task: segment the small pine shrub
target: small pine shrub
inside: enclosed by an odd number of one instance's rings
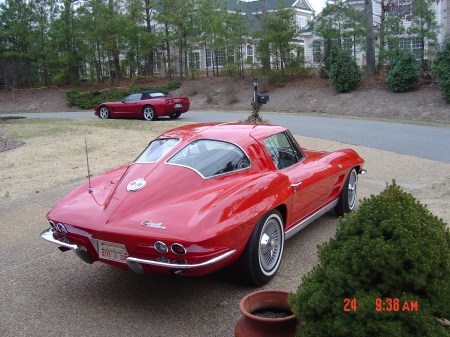
[[[402,52],[395,58],[386,80],[391,90],[397,92],[403,92],[410,91],[414,89],[418,86],[420,79],[420,67],[413,53],[409,52]]]
[[[328,73],[332,86],[339,92],[348,92],[354,89],[354,88],[362,79],[362,75],[356,63],[352,57],[346,52],[342,51],[334,51],[329,58],[330,65],[330,69]]]
[[[432,75],[437,77],[438,87],[440,90],[444,99],[450,104],[450,36],[444,42],[441,48],[437,52],[431,67]]]
[[[450,233],[442,219],[435,217],[410,194],[403,191],[394,182],[383,191],[380,195],[365,199],[357,211],[340,219],[335,237],[328,242],[319,246],[319,256],[320,262],[303,280],[296,293],[291,295],[289,301],[297,318],[307,323],[298,332],[298,336],[448,336],[448,330],[437,322],[437,318],[450,318]],[[418,303],[418,311],[412,309],[411,303]]]

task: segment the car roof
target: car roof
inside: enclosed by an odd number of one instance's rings
[[[135,92],[132,94],[142,94],[146,93],[150,94],[155,93],[160,93],[165,95],[163,92],[159,91],[138,91],[140,92]]]
[[[162,134],[159,138],[176,137],[191,141],[191,140],[203,138],[210,139],[219,139],[240,144],[248,143],[251,137],[260,140],[281,132],[286,131],[286,128],[277,125],[259,124],[235,123],[205,123],[201,124],[195,124],[187,125],[173,129]]]

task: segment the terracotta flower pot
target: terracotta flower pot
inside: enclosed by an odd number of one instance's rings
[[[235,337],[267,337],[284,336],[294,337],[299,323],[296,317],[292,312],[290,306],[287,302],[289,292],[280,290],[262,290],[250,294],[246,296],[240,301],[239,308],[243,315],[238,321],[235,328]],[[275,318],[268,318],[273,316]]]

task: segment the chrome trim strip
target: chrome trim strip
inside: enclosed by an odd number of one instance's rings
[[[197,264],[183,264],[185,265],[178,264],[166,263],[155,261],[141,259],[132,257],[128,257],[126,260],[126,264],[133,263],[138,263],[152,265],[162,267],[181,269],[186,269],[197,268],[207,266],[218,262],[230,256],[236,252],[236,250],[232,250],[225,253],[210,260]]]
[[[285,240],[286,240],[294,235],[304,228],[312,222],[320,217],[332,209],[337,205],[338,201],[338,199],[336,199],[322,208],[317,211],[305,219],[301,221],[292,228],[285,232]]]
[[[74,245],[62,242],[54,239],[53,237],[53,233],[52,228],[49,228],[41,233],[40,237],[45,240],[58,245],[61,246],[74,250],[79,250],[81,247],[77,245]]]

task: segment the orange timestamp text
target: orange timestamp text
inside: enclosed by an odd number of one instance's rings
[[[375,301],[375,310],[378,311],[419,311],[419,301],[404,301],[397,298],[384,298],[386,299],[377,298]],[[344,311],[357,311],[357,298],[349,299],[351,298],[345,298],[344,301],[344,308],[343,306]]]

